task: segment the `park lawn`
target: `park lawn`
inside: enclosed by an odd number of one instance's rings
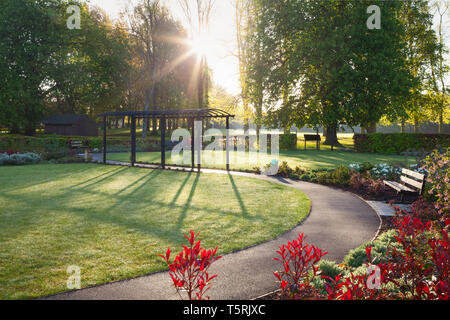
[[[349,149],[354,149],[354,133],[340,133],[336,136],[338,136],[338,140],[341,145],[342,146],[334,147],[334,150]],[[297,135],[298,139],[297,148],[299,150],[304,150],[305,146],[304,135],[307,134],[315,134],[310,132],[309,133],[299,132]],[[325,151],[331,151],[331,146],[324,145],[325,137],[321,134],[322,138],[322,142],[320,148]],[[307,149],[312,149],[313,151],[316,147],[316,143],[313,141],[308,141],[306,145]]]
[[[293,169],[297,166],[306,169],[316,170],[317,169],[332,169],[342,165],[347,166],[351,164],[360,164],[365,162],[369,162],[373,164],[386,163],[402,163],[415,164],[415,158],[394,155],[368,154],[340,151],[314,151],[316,150],[302,151],[280,151],[279,162],[286,161]],[[259,163],[252,163],[249,159],[249,154],[235,151],[230,153],[230,168],[236,170],[251,170],[256,166],[262,167],[271,162],[273,159],[270,154],[262,157]],[[225,169],[225,152],[221,152],[203,151],[203,157],[204,161],[202,166],[206,168],[212,168]],[[137,161],[144,163],[161,163],[161,157],[159,152],[137,153]],[[130,153],[112,153],[107,155],[107,160],[129,162],[130,160]],[[166,152],[166,158],[167,164],[179,164],[176,158],[172,159],[171,152]],[[190,166],[190,152],[186,152],[185,161],[180,164]],[[211,156],[212,161],[205,162],[207,154]]]
[[[82,287],[86,287],[156,272],[167,268],[157,254],[166,252],[168,247],[178,251],[181,245],[186,243],[183,236],[191,229],[201,233],[200,237],[206,248],[219,247],[220,254],[235,251],[276,237],[295,226],[309,215],[310,201],[301,191],[274,183],[250,178],[211,174],[201,174],[86,164],[56,165],[46,164],[20,167],[0,167],[0,299],[22,299],[38,297],[66,291],[67,268],[73,265],[81,268]]]

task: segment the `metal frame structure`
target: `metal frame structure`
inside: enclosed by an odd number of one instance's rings
[[[214,109],[193,109],[189,110],[170,110],[134,111],[126,111],[103,113],[98,116],[103,118],[103,163],[106,164],[107,160],[107,137],[106,133],[107,129],[107,117],[129,117],[131,120],[131,157],[130,162],[133,167],[136,163],[136,119],[149,119],[160,120],[161,138],[161,166],[164,170],[166,166],[165,150],[166,152],[166,122],[170,119],[187,119],[190,123],[192,130],[191,146],[192,162],[192,169],[195,169],[195,136],[194,127],[195,121],[202,121],[205,119],[219,118],[226,119],[226,129],[227,134],[226,139],[226,144],[227,170],[229,171],[229,165],[230,161],[229,152],[229,140],[230,118],[236,117],[222,110]],[[201,150],[198,150],[199,163],[198,164],[198,170],[200,171],[201,167],[200,162]]]

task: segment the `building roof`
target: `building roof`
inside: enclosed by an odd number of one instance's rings
[[[99,116],[116,117],[133,116],[139,118],[198,118],[225,118],[229,117],[233,118],[234,116],[229,113],[222,110],[216,109],[196,109],[186,110],[180,109],[182,110],[161,110],[139,111],[128,111],[114,112],[104,113]]]
[[[57,115],[52,115],[43,120],[42,123],[45,125],[71,125],[76,123],[80,121],[92,121],[89,117],[85,115],[71,114],[55,114]]]

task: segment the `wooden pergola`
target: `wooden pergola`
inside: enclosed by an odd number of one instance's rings
[[[195,121],[202,121],[206,119],[221,118],[226,120],[226,145],[228,146],[229,140],[230,118],[236,117],[222,110],[214,109],[193,109],[191,110],[168,110],[136,111],[125,111],[104,113],[98,116],[103,117],[103,163],[106,164],[107,160],[107,137],[106,133],[107,129],[107,117],[128,117],[131,121],[131,157],[130,162],[133,167],[136,163],[136,121],[139,119],[151,119],[160,121],[161,137],[161,165],[163,169],[166,167],[166,159],[165,155],[166,149],[166,136],[167,120],[180,119],[187,119],[192,129],[191,148],[192,168],[195,169],[195,135],[194,137],[195,131],[194,129]],[[229,149],[227,146],[226,150],[227,170],[229,170],[229,165],[230,161],[229,154]],[[198,170],[201,169],[200,159],[202,150],[197,150],[198,156]]]

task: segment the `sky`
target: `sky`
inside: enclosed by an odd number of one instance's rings
[[[213,78],[215,82],[223,87],[230,93],[235,94],[239,94],[239,73],[238,62],[235,56],[233,56],[236,47],[235,40],[234,9],[232,4],[232,0],[216,0],[214,11],[212,15],[208,39],[209,46],[205,49],[209,65],[213,72]],[[90,3],[98,6],[106,11],[110,18],[115,19],[119,19],[119,13],[128,7],[132,7],[139,0],[89,0]],[[185,26],[187,26],[187,22],[179,4],[178,0],[161,0],[168,7],[176,19],[182,21]],[[447,13],[445,21],[447,37],[446,36],[447,47],[450,47],[450,12]]]
[[[225,88],[229,93],[236,94],[240,92],[239,82],[238,61],[233,55],[235,44],[234,10],[231,0],[216,0],[214,10],[212,14],[211,23],[209,34],[210,44],[206,49],[207,53],[208,63],[213,72],[213,78],[215,82]],[[121,11],[128,6],[131,6],[140,1],[134,0],[90,0],[90,3],[96,5],[105,10],[111,19],[118,19]],[[182,21],[185,26],[187,26],[187,22],[177,0],[161,0],[171,11],[175,19]]]

